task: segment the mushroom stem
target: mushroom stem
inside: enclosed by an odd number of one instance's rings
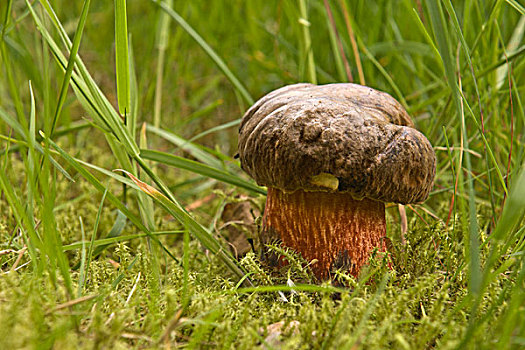
[[[380,251],[386,251],[384,238],[386,233],[385,208],[384,203],[366,198],[362,200],[355,200],[348,193],[308,192],[298,190],[292,193],[287,193],[275,188],[268,188],[268,192],[263,220],[262,243],[266,244],[281,240],[284,246],[292,248],[301,254],[303,258],[309,261],[316,259],[318,263],[312,265],[313,272],[320,279],[328,278],[331,272],[338,269],[342,269],[357,277],[361,267],[367,263],[373,249],[376,248]],[[279,264],[278,260],[269,263]]]

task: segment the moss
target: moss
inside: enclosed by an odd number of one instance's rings
[[[260,291],[237,290],[237,280],[220,260],[192,239],[185,253],[180,234],[158,237],[176,258],[177,262],[144,237],[109,245],[90,262],[85,288],[78,294],[80,249],[65,252],[73,284],[73,294],[68,293],[64,280],[44,251],[37,251],[41,271],[26,251],[25,224],[20,227],[0,188],[0,349],[52,348],[69,349],[155,349],[159,348],[286,349],[438,349],[464,348],[464,339],[475,349],[523,348],[525,333],[522,234],[509,227],[501,244],[493,239],[494,221],[498,222],[505,193],[501,182],[513,183],[523,162],[523,108],[518,93],[510,98],[491,70],[517,29],[521,14],[504,2],[496,2],[492,16],[483,19],[481,2],[467,2],[471,8],[456,6],[467,43],[476,47],[472,68],[460,57],[457,77],[461,76],[466,120],[458,117],[449,90],[443,81],[442,60],[434,52],[425,35],[414,22],[410,2],[357,2],[350,7],[357,41],[370,50],[362,66],[369,85],[405,99],[416,124],[436,147],[438,163],[435,188],[424,206],[407,207],[408,231],[402,244],[396,207],[387,209],[387,231],[391,242],[388,259],[376,253],[359,280],[339,270],[334,284],[311,285],[309,290],[268,291],[272,286],[317,283],[302,257],[278,245],[269,248],[285,256],[290,264],[271,270],[252,252],[239,261]],[[294,46],[303,28],[294,2],[280,2],[280,6],[268,6],[266,1],[174,1],[175,8],[218,53],[255,98],[279,87],[303,80],[304,60]],[[202,49],[179,26],[171,25],[164,69],[161,127],[188,138],[240,117],[248,107]],[[4,35],[10,66],[2,53],[2,73],[11,71],[25,114],[18,115],[7,74],[0,74],[1,137],[26,138],[7,125],[4,115],[16,120],[30,115],[28,80],[32,81],[36,103],[36,130],[44,129],[45,120],[54,112],[63,75],[51,56],[42,55],[43,42],[23,1],[14,1]],[[58,156],[54,156],[74,178],[74,183],[58,171],[44,180],[57,187],[53,218],[62,243],[67,244],[82,240],[81,217],[86,238],[91,239],[102,195]],[[128,14],[138,84],[139,122],[151,121],[156,102],[158,8],[151,2],[128,2]],[[191,213],[221,239],[229,234],[218,224],[224,204],[242,199],[261,211],[265,197],[251,198],[239,189],[157,163],[154,170],[185,206],[218,191],[226,194],[204,203]],[[115,105],[112,7],[99,0],[92,2],[79,53],[110,102]],[[465,178],[470,173],[475,177],[474,186],[482,268],[496,245],[508,244],[505,251],[498,251],[487,286],[478,301],[470,289],[468,193]],[[71,155],[108,170],[121,167],[98,128],[90,127],[52,138]],[[346,79],[343,71],[338,72],[329,44],[326,17],[321,2],[310,2],[309,19],[320,82],[325,83]],[[0,139],[0,162],[24,208],[28,203],[27,149],[10,143],[11,153],[4,153],[5,138]],[[233,128],[211,133],[196,141],[212,148],[225,167],[233,167],[231,157],[237,152],[237,131]],[[69,126],[71,122],[91,118],[70,90],[56,130]],[[72,38],[82,3],[57,0],[52,5]],[[104,176],[89,170],[137,215],[136,193]],[[105,199],[96,238],[106,237],[116,220],[116,208]],[[508,56],[513,91],[523,87],[523,55]],[[188,153],[148,132],[148,147],[193,159]],[[156,205],[154,219],[157,230],[176,230],[183,227]],[[425,6],[416,9],[432,39],[440,36],[428,22],[436,19]],[[341,11],[333,11],[339,33],[347,32]],[[483,111],[486,134],[479,132],[472,121],[481,119],[478,109]],[[140,233],[129,221],[121,231],[124,236]],[[447,41],[457,43],[456,31],[449,22]],[[43,214],[38,204],[30,215],[40,224]],[[472,165],[467,165],[463,146],[472,154]],[[257,221],[246,230],[255,239]],[[38,203],[45,196],[38,190],[32,198]],[[471,68],[477,76],[478,89],[472,85]],[[37,233],[49,234],[41,223]],[[501,167],[503,182],[499,178],[496,166]],[[350,45],[345,35],[341,35],[344,44]],[[510,158],[510,173],[504,172]]]

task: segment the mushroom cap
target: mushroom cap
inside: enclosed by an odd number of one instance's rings
[[[243,116],[239,131],[239,155],[242,168],[260,185],[277,188],[286,192],[291,192],[301,189],[305,191],[345,192],[357,199],[368,198],[381,201],[407,204],[424,201],[431,190],[436,169],[436,159],[432,146],[423,134],[416,130],[409,116],[400,103],[386,93],[356,84],[330,84],[326,85],[296,84],[283,87],[268,94],[255,103]]]

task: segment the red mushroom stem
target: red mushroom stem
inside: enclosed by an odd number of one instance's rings
[[[298,190],[292,193],[287,193],[275,188],[268,188],[265,211],[263,218],[263,228],[262,235],[263,243],[268,243],[277,238],[281,240],[284,246],[292,248],[309,261],[316,259],[318,263],[312,264],[312,269],[317,278],[324,279],[328,278],[331,272],[340,268],[357,277],[361,267],[367,263],[374,248],[380,251],[387,251],[384,238],[386,233],[385,206],[383,202],[368,199],[358,200],[353,199],[351,195],[343,193],[309,192]]]

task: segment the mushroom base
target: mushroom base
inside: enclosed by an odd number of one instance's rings
[[[299,190],[289,194],[275,188],[268,188],[268,192],[263,220],[263,229],[261,235],[261,243],[266,244],[281,241],[284,246],[292,248],[301,254],[307,261],[318,260],[311,266],[315,275],[321,279],[327,279],[336,269],[342,269],[357,277],[362,266],[367,263],[374,248],[382,252],[387,251],[384,238],[386,233],[385,208],[384,203],[369,199],[355,200],[348,194],[320,192],[307,192]],[[270,265],[282,265],[282,260],[269,257]]]

